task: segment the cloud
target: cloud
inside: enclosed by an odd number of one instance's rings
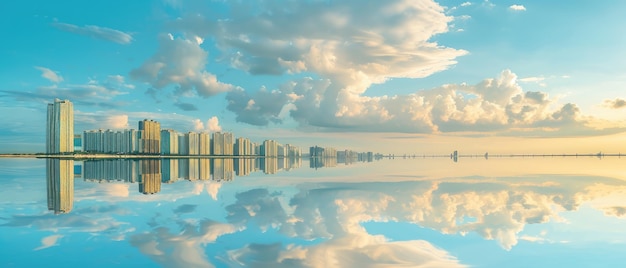
[[[522,5],[512,5],[508,7],[510,8],[508,9],[515,11],[526,11],[526,8]]]
[[[215,115],[208,120],[207,121],[207,129],[211,132],[218,132],[222,131],[222,127],[219,125],[219,121],[217,117]]]
[[[93,79],[84,84],[69,84],[61,86],[57,85],[37,87],[34,91],[22,91],[0,90],[0,92],[3,92],[19,101],[30,101],[39,103],[44,102],[49,102],[56,98],[71,100],[75,105],[82,105],[92,107],[115,108],[127,105],[126,102],[114,100],[116,96],[127,94],[134,86],[127,84],[123,81],[123,77],[119,76],[109,76],[106,80],[101,82]]]
[[[199,119],[194,119],[193,122],[193,128],[195,131],[202,132],[218,132],[222,131],[222,127],[219,124],[219,120],[216,116],[212,116],[214,117],[209,118],[206,123],[206,128],[204,123]]]
[[[57,242],[59,239],[63,237],[63,235],[53,235],[45,237],[41,240],[42,245],[34,249],[35,251],[47,248],[58,245]]]
[[[237,231],[235,227],[231,225],[208,220],[204,220],[196,224],[185,222],[179,222],[182,231],[175,234],[169,232],[169,229],[160,226],[153,231],[130,236],[130,244],[140,250],[139,251],[164,267],[215,267],[207,259],[203,246],[216,241],[218,237]]]
[[[200,16],[186,17],[173,23],[173,27],[194,35],[212,37],[234,67],[255,74],[274,74],[312,72],[332,80],[337,86],[336,90],[343,90],[354,93],[362,93],[373,83],[381,83],[392,77],[405,77],[414,78],[425,77],[448,68],[456,63],[455,58],[464,55],[465,51],[441,46],[430,40],[434,35],[448,32],[448,23],[454,19],[444,14],[444,8],[433,1],[417,2],[402,0],[363,4],[359,1],[346,1],[336,2],[331,5],[321,2],[304,3],[293,2],[286,8],[283,2],[275,1],[228,3],[236,10],[259,10],[251,14],[244,12],[233,13],[228,20]]]
[[[196,94],[202,97],[209,97],[223,92],[232,91],[235,87],[229,84],[219,82],[214,74],[209,73],[204,70],[207,61],[208,53],[201,48],[198,41],[182,38],[175,38],[170,34],[161,34],[159,37],[159,49],[153,56],[145,61],[140,67],[135,69],[130,72],[130,76],[134,79],[148,83],[155,89],[160,90],[170,85],[176,85],[176,96],[192,96]]]
[[[58,22],[51,24],[55,27],[61,30],[81,35],[93,37],[95,38],[113,42],[120,44],[129,44],[134,40],[130,34],[117,30],[109,28],[96,26],[92,25],[80,26],[75,25],[66,23],[61,23]]]
[[[303,126],[330,131],[373,131],[396,132],[438,133],[466,131],[506,133],[513,132],[530,135],[534,135],[546,127],[554,127],[553,132],[564,134],[578,133],[582,131],[594,131],[587,125],[589,119],[582,117],[576,104],[559,104],[545,92],[524,91],[517,81],[517,75],[509,70],[504,70],[495,78],[486,79],[474,85],[462,84],[449,84],[426,90],[420,90],[408,95],[382,96],[374,97],[350,94],[344,91],[334,91],[332,81],[325,79],[305,78],[287,83],[275,90],[261,90],[253,94],[238,90],[229,93],[226,97],[229,102],[227,109],[237,114],[237,121],[256,125],[267,125],[271,123],[282,123],[285,119],[281,115],[288,115]]]
[[[435,247],[431,244],[423,240],[390,242],[381,237],[361,233],[350,235],[320,243],[320,244],[304,248],[299,246],[288,245],[285,247],[279,243],[269,244],[250,244],[243,248],[228,252],[226,263],[233,267],[239,267],[243,264],[253,263],[257,267],[467,267],[460,263],[446,251]]]
[[[473,4],[471,2],[465,2],[460,5],[461,6],[463,7],[470,6]]]
[[[41,71],[42,73],[42,77],[50,81],[50,82],[57,83],[64,81],[63,77],[59,75],[54,71],[53,71],[50,69],[43,67],[36,66],[35,68]]]
[[[198,109],[194,104],[190,103],[177,102],[173,104],[182,110],[187,111],[197,111]]]
[[[80,110],[75,110],[74,113],[75,119],[75,123],[78,129],[84,130],[91,129],[111,129],[118,130],[127,129],[130,127],[129,120],[129,116],[126,114],[111,114],[111,112],[99,113],[88,112],[84,112]]]
[[[190,213],[196,210],[197,206],[198,205],[187,204],[183,204],[174,209],[173,212],[176,214],[181,214]]]
[[[618,98],[614,99],[616,100],[605,100],[604,102],[604,106],[608,108],[615,109],[621,109],[626,107],[626,100]]]

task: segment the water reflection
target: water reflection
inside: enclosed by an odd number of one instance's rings
[[[46,166],[47,188],[47,197],[48,209],[52,211],[56,214],[64,213],[68,213],[73,209],[74,181],[74,174],[73,170],[74,166],[74,160],[46,159]]]
[[[42,214],[31,204],[22,203],[23,210],[12,210],[6,205],[0,212],[0,225],[23,232],[38,233],[41,240],[30,249],[47,249],[51,244],[76,248],[83,233],[93,250],[85,253],[85,261],[109,241],[118,241],[116,247],[127,246],[125,252],[136,252],[134,259],[146,258],[144,264],[171,267],[291,267],[418,266],[431,267],[486,266],[500,267],[510,266],[512,260],[521,266],[535,267],[543,263],[554,263],[579,255],[578,262],[565,266],[614,266],[623,261],[626,214],[626,181],[618,178],[590,173],[582,175],[559,169],[555,162],[536,160],[506,162],[495,158],[499,174],[484,176],[483,162],[453,164],[448,160],[414,161],[387,160],[360,167],[313,170],[307,169],[281,175],[265,176],[258,172],[254,179],[233,180],[234,176],[254,176],[255,170],[269,174],[302,165],[301,161],[285,161],[245,159],[206,159],[118,160],[86,161],[74,171],[82,174],[83,180],[76,180],[76,194],[71,191],[72,171],[72,161],[48,160],[45,165],[48,178],[48,204],[57,199],[58,215]],[[457,168],[467,164],[463,175],[432,177],[418,175],[427,173],[425,166],[444,175],[446,169]],[[526,168],[523,176],[514,171],[515,166],[537,167],[540,162],[553,168],[550,172]],[[608,168],[622,171],[621,162],[609,163],[602,159],[602,175]],[[601,260],[614,265],[590,265],[599,263],[584,262],[587,255],[590,260]],[[110,258],[125,264],[126,257],[111,254]],[[591,162],[578,162],[571,165],[592,167]],[[1,233],[3,237],[18,238],[12,234]]]

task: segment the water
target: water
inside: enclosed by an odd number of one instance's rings
[[[334,162],[234,160],[131,160],[81,161],[26,159],[0,159],[0,267],[77,266],[108,267],[112,266],[183,267],[413,267],[564,267],[619,267],[626,261],[626,173],[623,158],[552,157],[548,158],[483,159],[461,158],[458,163],[443,158],[385,159],[368,163],[359,162],[348,165]]]

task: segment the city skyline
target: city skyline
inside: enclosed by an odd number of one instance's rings
[[[47,110],[41,105],[56,97],[74,101],[76,129],[128,129],[141,119],[152,119],[179,130],[241,133],[252,140],[277,140],[304,148],[312,144],[396,154],[439,154],[453,151],[507,153],[557,153],[626,152],[626,85],[623,48],[626,43],[620,27],[626,20],[620,12],[626,3],[585,2],[567,6],[538,0],[508,1],[398,0],[363,4],[359,1],[320,1],[283,3],[279,1],[214,2],[166,0],[147,3],[108,2],[51,4],[43,1],[5,2],[2,29],[10,38],[0,46],[0,112],[5,115],[0,120],[0,153],[37,153],[47,146],[43,127]]]

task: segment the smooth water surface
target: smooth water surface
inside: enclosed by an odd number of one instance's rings
[[[444,158],[387,159],[349,164],[303,160],[288,161],[228,159],[78,161],[29,159],[0,159],[0,267],[79,266],[101,267],[141,265],[147,267],[399,267],[619,267],[626,261],[626,158],[554,158],[482,159],[462,159],[457,163]]]

